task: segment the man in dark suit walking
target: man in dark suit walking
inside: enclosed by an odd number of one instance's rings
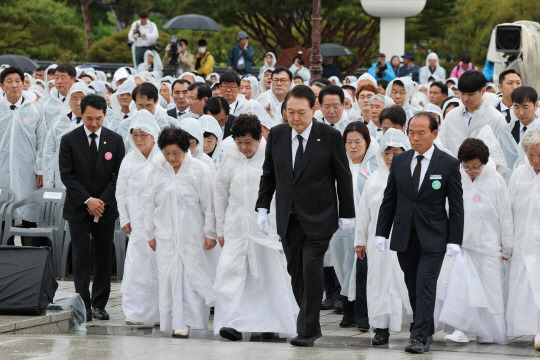
[[[352,231],[354,224],[353,219],[355,214],[351,173],[340,132],[313,119],[315,100],[314,92],[306,85],[299,85],[292,89],[287,105],[288,124],[282,124],[272,128],[268,136],[265,159],[256,208],[259,213],[258,225],[262,232],[266,232],[268,227],[268,211],[275,191],[276,195],[276,208],[277,230],[282,242],[288,265],[288,271],[291,276],[293,292],[300,309],[297,321],[297,337],[291,340],[291,345],[302,346],[312,346],[315,340],[322,335],[319,322],[320,309],[323,293],[323,259],[333,233],[339,228]]]
[[[414,315],[410,339],[404,351],[414,353],[428,352],[434,330],[434,320],[433,315],[437,281],[445,254],[452,257],[460,251],[463,235],[464,218],[463,205],[463,193],[458,160],[437,148],[433,143],[438,134],[437,120],[430,113],[422,112],[415,115],[411,120],[408,131],[412,149],[394,157],[379,214],[376,231],[376,247],[383,252],[386,248],[386,240],[392,231],[390,249],[397,252],[399,262],[404,274]],[[448,198],[449,208],[448,216],[445,206]]]
[[[73,268],[76,292],[81,295],[87,310],[87,321],[92,321],[92,315],[99,320],[109,320],[109,315],[105,310],[110,292],[111,263],[115,221],[119,216],[115,199],[116,181],[121,162],[125,154],[125,150],[121,136],[102,126],[105,118],[107,106],[105,99],[97,95],[88,95],[81,100],[82,118],[84,125],[75,129],[62,137],[60,146],[59,161],[61,179],[66,188],[66,198],[64,206],[64,219],[68,221],[71,236]],[[91,263],[90,234],[93,238],[95,258],[94,263]],[[89,287],[92,270],[95,272],[91,298]]]

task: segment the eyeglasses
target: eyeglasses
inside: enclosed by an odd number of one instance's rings
[[[150,135],[148,134],[137,134],[133,133],[132,135],[131,133],[131,137],[135,140],[138,138],[142,140],[146,140],[146,138]]]
[[[338,111],[341,107],[342,109],[342,105],[325,105],[321,107],[326,111],[333,109],[333,110]]]
[[[277,79],[272,79],[272,82],[276,84],[287,84],[291,81],[287,79],[283,79],[275,78]]]
[[[230,85],[222,84],[219,86],[223,89],[228,90],[234,90],[238,88],[238,86],[236,85]]]
[[[475,173],[480,173],[482,170],[484,166],[483,164],[479,169],[469,169],[462,166],[464,165],[461,165],[461,168],[465,171]]]

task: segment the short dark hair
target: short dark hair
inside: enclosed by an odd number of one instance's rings
[[[237,73],[236,73],[232,71],[227,71],[220,76],[220,82],[219,80],[220,86],[224,83],[234,83],[238,86],[240,86],[241,82],[241,80]]]
[[[481,90],[486,85],[487,81],[483,73],[479,71],[470,70],[465,72],[461,75],[458,81],[458,91],[465,93],[473,93]]]
[[[6,77],[11,74],[18,74],[22,82],[24,82],[24,73],[20,68],[16,67],[12,67],[10,66],[2,71],[1,73],[0,71],[0,83],[2,83],[3,84]]]
[[[344,130],[343,135],[343,141],[345,145],[347,139],[347,135],[351,132],[355,132],[356,131],[362,134],[362,136],[367,144],[365,149],[369,148],[371,142],[371,138],[368,127],[362,122],[360,121],[355,121],[350,123],[349,123]]]
[[[381,86],[386,90],[390,81],[389,81],[385,79],[378,79],[377,81],[377,85],[380,86]]]
[[[73,65],[65,63],[62,63],[56,67],[55,72],[61,72],[66,73],[72,78],[76,78],[77,74],[76,68]]]
[[[527,102],[531,102],[535,105],[538,101],[538,94],[536,90],[532,87],[528,86],[521,86],[515,89],[514,89],[511,95],[511,99],[513,103],[522,104],[526,103]]]
[[[231,134],[234,139],[250,134],[255,140],[259,140],[261,136],[262,132],[262,128],[261,123],[257,116],[248,114],[241,114],[234,119],[231,129]]]
[[[189,45],[188,40],[187,40],[183,38],[178,40],[179,43],[183,43],[187,46]]]
[[[140,10],[138,14],[139,18],[149,18],[149,12],[146,10]]]
[[[169,145],[178,145],[182,151],[187,152],[190,146],[190,140],[189,135],[186,131],[174,126],[166,126],[161,132],[158,138],[158,147],[162,150]]]
[[[208,132],[205,131],[203,134],[204,139],[205,138],[208,138],[212,136],[216,138],[217,139],[216,135],[214,133]]]
[[[35,73],[39,71],[44,71],[48,68],[45,66],[40,66],[33,72]]]
[[[466,52],[461,55],[461,61],[466,64],[471,63],[472,59],[471,61],[471,55],[467,52]]]
[[[197,100],[201,100],[205,97],[210,98],[212,97],[212,93],[209,87],[206,83],[200,82],[196,82],[190,85],[189,84],[188,91],[198,90],[197,91]]]
[[[341,87],[344,91],[346,90],[350,90],[354,94],[356,91],[355,87],[351,85],[342,85]]]
[[[441,93],[447,96],[448,96],[448,87],[443,83],[439,81],[434,81],[436,82],[432,82],[430,86],[430,89],[434,86],[438,87],[441,91]]]
[[[228,117],[230,109],[230,108],[228,103],[225,98],[224,98],[220,96],[213,96],[215,97],[210,97],[203,107],[203,112],[204,114],[208,114],[217,115],[223,110]]]
[[[203,39],[200,39],[198,42],[198,46],[207,46],[207,41]]]
[[[404,110],[401,106],[395,105],[390,106],[390,107],[383,109],[379,116],[379,123],[382,124],[383,119],[388,119],[394,124],[404,127],[406,123],[407,118],[406,114]]]
[[[324,96],[329,95],[335,95],[339,96],[340,102],[341,103],[343,103],[345,98],[344,91],[343,89],[336,85],[326,85],[319,93],[318,99],[320,104],[322,105]]]
[[[294,80],[293,79],[293,76],[291,71],[288,69],[283,67],[279,67],[272,71],[272,74],[271,79],[272,77],[272,80],[274,75],[282,72],[286,72],[288,76],[290,81]]]
[[[416,118],[420,116],[424,116],[427,117],[430,122],[430,126],[429,127],[431,132],[438,130],[438,123],[435,117],[429,112],[422,111],[417,113],[411,118],[411,120],[409,122],[409,127],[414,118]],[[409,130],[410,129],[407,129],[407,134]]]
[[[502,84],[506,76],[506,75],[511,74],[515,74],[519,76],[521,80],[521,76],[516,70],[512,69],[507,69],[500,73],[499,78],[499,84]]]
[[[320,77],[322,78],[317,78],[313,79],[310,81],[310,85],[312,86],[316,83],[319,83],[325,85],[323,86],[332,85],[330,81],[328,79],[324,78]]]
[[[303,98],[308,100],[310,108],[314,108],[316,99],[314,93],[309,86],[301,84],[296,86],[289,92],[290,94],[289,99],[290,97],[299,98]]]
[[[81,101],[80,108],[81,106],[81,113],[84,114],[87,107],[89,106],[93,108],[98,110],[102,110],[105,115],[106,113],[107,107],[107,103],[105,98],[101,96],[95,94],[91,94],[83,97]]]
[[[171,90],[174,91],[174,88],[176,84],[186,84],[188,85],[188,89],[191,84],[192,83],[188,80],[184,79],[178,79],[174,81],[171,86]]]
[[[144,82],[137,86],[136,86],[132,93],[132,97],[133,101],[137,101],[136,100],[137,95],[146,96],[148,99],[158,101],[159,99],[159,93],[157,88],[151,83],[147,82]]]
[[[484,166],[489,160],[490,153],[488,147],[482,140],[475,138],[468,138],[463,141],[459,149],[457,158],[461,162],[470,161],[475,159],[479,159]]]
[[[295,76],[294,76],[293,80],[299,79],[303,81],[302,82],[304,81],[302,77],[298,75],[297,75]]]
[[[80,79],[84,78],[82,77],[87,77],[93,80],[92,81],[95,79],[90,75],[86,73],[84,73],[80,75],[79,78]]]
[[[51,75],[50,74],[54,75],[56,71],[56,68],[49,68],[47,71],[47,75]]]

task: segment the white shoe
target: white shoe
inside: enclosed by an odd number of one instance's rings
[[[536,350],[540,350],[540,334],[537,334],[534,339],[534,346]]]
[[[456,329],[451,335],[446,335],[444,339],[448,342],[464,343],[468,343],[469,341],[469,339],[466,334],[461,331]]]
[[[188,337],[190,331],[189,327],[187,327],[185,328],[173,330],[172,335],[174,337]]]
[[[485,338],[483,338],[479,336],[477,338],[477,343],[480,344],[493,344],[493,341]]]
[[[143,323],[142,322],[138,322],[134,320],[132,320],[128,318],[125,319],[125,324],[128,325],[143,325]]]

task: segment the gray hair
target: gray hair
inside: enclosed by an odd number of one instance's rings
[[[527,148],[535,146],[540,144],[540,128],[529,130],[523,139],[521,141],[521,145],[525,153],[529,149]]]
[[[384,108],[387,108],[393,105],[395,105],[394,101],[389,97],[381,94],[377,94],[370,98],[369,104],[372,105],[374,100],[376,100],[380,102],[384,105]]]

